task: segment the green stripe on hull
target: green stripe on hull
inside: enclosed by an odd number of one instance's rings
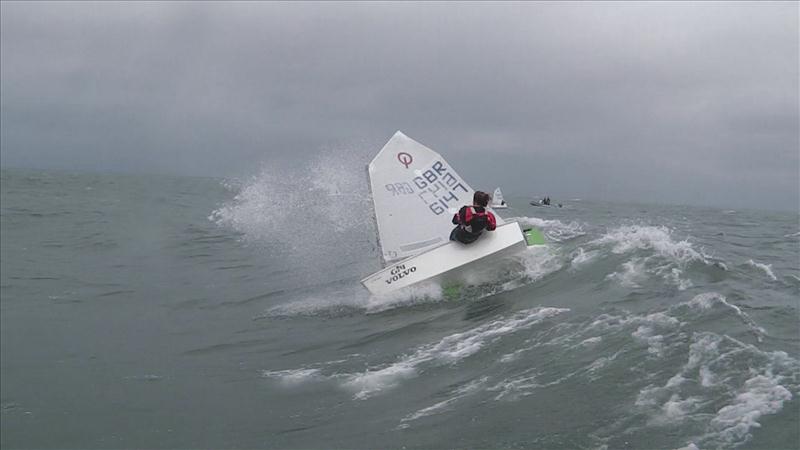
[[[543,235],[539,230],[534,228],[522,230],[524,235],[528,246],[537,245],[543,245],[546,243]]]

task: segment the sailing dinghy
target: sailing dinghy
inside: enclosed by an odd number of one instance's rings
[[[508,208],[508,204],[504,201],[504,197],[499,187],[497,187],[494,192],[492,196],[492,200],[491,209],[504,209]]]
[[[372,294],[383,294],[427,280],[448,282],[460,280],[459,276],[476,262],[485,263],[520,251],[532,242],[527,229],[525,236],[516,222],[507,222],[497,215],[497,230],[484,233],[478,241],[469,245],[449,241],[449,235],[454,226],[450,220],[462,205],[471,204],[474,191],[464,179],[437,153],[398,131],[368,165],[368,174],[378,234],[378,241],[384,264],[383,269],[360,281]]]

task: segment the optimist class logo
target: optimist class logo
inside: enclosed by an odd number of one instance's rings
[[[408,153],[404,152],[401,152],[397,154],[397,158],[399,162],[405,166],[405,168],[408,168],[409,166],[413,161],[413,160],[412,156]]]

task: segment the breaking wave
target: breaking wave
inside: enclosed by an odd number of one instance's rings
[[[558,220],[548,220],[535,217],[516,217],[509,219],[516,221],[524,227],[535,227],[541,230],[545,235],[549,242],[561,242],[573,239],[585,235],[584,226],[576,222],[564,223]]]
[[[479,352],[486,347],[506,335],[530,328],[547,319],[569,310],[561,308],[535,308],[518,312],[506,318],[499,318],[466,331],[445,336],[436,342],[419,347],[409,354],[401,356],[394,362],[386,365],[370,368],[363,372],[347,373],[335,372],[327,376],[339,381],[342,388],[352,393],[355,399],[365,399],[394,388],[404,381],[418,376],[421,367],[452,365]],[[279,379],[282,383],[293,383],[296,379],[312,380],[308,375],[317,375],[318,371],[311,368],[295,369],[263,372],[267,377]]]
[[[625,383],[632,392],[629,412],[608,425],[597,428],[591,435],[597,445],[617,447],[624,441],[679,426],[693,431],[693,437],[683,443],[689,448],[735,447],[748,442],[763,417],[780,412],[800,388],[798,361],[782,351],[764,351],[752,344],[725,334],[696,329],[696,323],[732,317],[748,326],[757,338],[767,335],[741,308],[715,292],[705,292],[660,311],[641,314],[625,312],[601,314],[588,320],[569,321],[563,318],[545,323],[568,312],[565,308],[539,307],[520,311],[438,339],[411,349],[391,362],[372,365],[362,372],[348,369],[365,363],[360,355],[346,361],[333,361],[311,367],[264,371],[263,375],[288,388],[301,383],[333,382],[356,401],[363,401],[396,389],[436,369],[455,371],[460,364],[477,355],[494,362],[499,369],[449,388],[440,400],[404,414],[397,424],[397,429],[407,429],[426,417],[455,414],[464,402],[520,402],[537,393],[567,383],[610,383],[624,373],[648,373],[643,379],[634,378]],[[514,339],[516,349],[509,353],[496,351],[508,339]],[[536,366],[529,366],[529,360],[537,360]]]
[[[759,269],[765,273],[772,281],[777,281],[777,277],[775,275],[772,270],[772,266],[770,265],[756,262],[751,259],[747,262],[749,266]]]
[[[617,270],[607,275],[606,279],[615,281],[624,287],[637,288],[654,276],[681,290],[692,287],[694,283],[687,273],[694,264],[725,271],[724,266],[714,260],[687,240],[677,240],[673,238],[673,232],[666,226],[634,226],[617,227],[598,238],[587,243],[586,247],[596,251],[605,249],[614,255],[629,255],[630,259],[620,264]],[[586,258],[584,249],[582,247],[576,258],[579,264]]]

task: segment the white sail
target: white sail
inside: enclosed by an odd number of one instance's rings
[[[462,205],[471,204],[474,191],[439,154],[408,137],[398,131],[367,166],[382,254],[386,264],[418,254],[448,241],[453,225],[451,221],[453,215]],[[498,215],[497,220],[498,225],[504,224]]]
[[[505,207],[506,205],[504,201],[503,195],[499,187],[497,187],[494,192],[492,198],[492,202],[491,206],[494,208],[499,207]]]

